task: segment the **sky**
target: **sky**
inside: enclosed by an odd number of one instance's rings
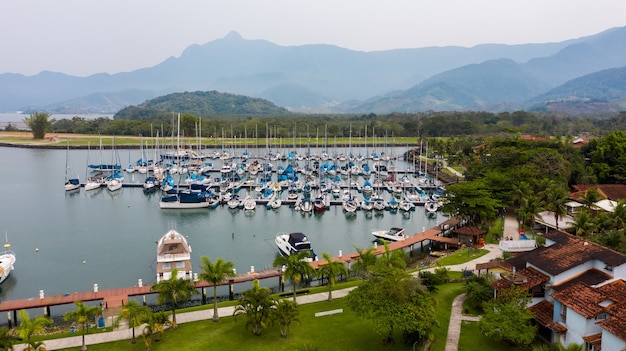
[[[0,73],[36,74],[44,70],[82,76],[104,72],[112,74],[156,65],[170,57],[178,57],[189,45],[202,44],[225,37],[230,31],[237,31],[244,39],[262,39],[281,45],[330,44],[358,51],[375,51],[392,49],[455,45],[468,47],[486,43],[513,44],[557,42],[596,34],[610,28],[626,26],[626,0],[377,0],[83,0],[7,0],[0,3]]]

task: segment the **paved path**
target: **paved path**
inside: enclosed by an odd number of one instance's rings
[[[450,318],[446,343],[445,351],[457,351],[460,337],[462,322],[464,320],[474,321],[478,321],[481,317],[471,316],[466,316],[462,314],[463,304],[466,298],[466,294],[461,294],[453,300]]]

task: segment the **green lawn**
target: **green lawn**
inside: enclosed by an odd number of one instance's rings
[[[444,351],[447,337],[447,332],[451,310],[452,301],[457,296],[463,292],[463,283],[451,283],[439,286],[438,287],[438,291],[436,295],[437,302],[437,306],[435,314],[435,317],[439,324],[439,327],[434,330],[434,340],[431,346],[431,351]]]
[[[461,334],[458,349],[463,350],[497,351],[503,350],[514,351],[524,350],[524,347],[517,347],[507,344],[494,341],[483,336],[478,326],[478,322],[466,321],[462,321]]]
[[[356,317],[345,307],[345,299],[337,299],[332,302],[323,302],[311,304],[304,304],[299,306],[301,324],[296,323],[292,325],[290,335],[286,338],[281,338],[277,325],[266,329],[261,336],[253,336],[244,326],[245,322],[244,318],[239,318],[235,321],[233,317],[223,316],[217,324],[209,320],[190,323],[180,324],[176,331],[167,330],[161,341],[153,343],[151,350],[155,351],[164,350],[206,350],[210,349],[227,350],[297,350],[406,350],[407,346],[402,344],[400,334],[396,335],[397,344],[389,346],[382,346],[381,337],[373,332],[371,323]],[[88,350],[131,350],[135,351],[146,350],[140,337],[137,344],[133,345],[127,340],[104,344],[88,345]],[[313,316],[317,312],[332,310],[343,308],[343,313],[319,317]],[[79,350],[78,346],[67,350]]]
[[[481,249],[477,250],[473,249],[468,251],[468,249],[460,249],[442,258],[437,260],[437,265],[446,266],[462,264],[480,257],[490,252],[485,249]]]

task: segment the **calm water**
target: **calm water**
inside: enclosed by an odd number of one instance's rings
[[[422,207],[409,215],[385,213],[368,217],[362,211],[352,218],[345,217],[340,206],[335,206],[321,215],[303,215],[286,206],[274,211],[260,206],[250,215],[240,210],[233,212],[225,206],[212,210],[161,210],[158,205],[159,194],[145,195],[141,189],[125,188],[115,194],[109,193],[105,188],[92,192],[66,193],[63,188],[66,157],[66,151],[11,148],[0,147],[0,195],[0,233],[6,233],[18,259],[11,275],[0,287],[0,300],[37,297],[40,289],[44,289],[46,296],[93,289],[94,282],[104,289],[136,285],[140,277],[146,284],[155,282],[155,261],[156,241],[172,227],[187,236],[193,250],[194,266],[198,267],[201,255],[233,261],[239,273],[248,272],[253,265],[257,271],[269,267],[277,253],[273,240],[278,232],[302,231],[308,235],[318,255],[327,252],[334,256],[341,250],[345,253],[354,252],[354,245],[364,248],[372,245],[371,231],[395,226],[407,228],[408,232],[414,233],[433,226],[444,219],[440,213],[438,218],[427,218]],[[70,174],[84,180],[88,154],[87,150],[72,150],[69,154]],[[91,150],[89,157],[91,163],[99,163],[99,152]],[[143,174],[125,175],[127,182],[132,176],[137,183],[143,181]],[[123,166],[127,164],[128,150],[119,151]],[[139,151],[132,150],[131,160],[139,159]],[[399,162],[399,169],[405,169]]]

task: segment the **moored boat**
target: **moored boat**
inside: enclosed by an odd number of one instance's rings
[[[276,236],[275,241],[280,253],[284,256],[288,256],[292,254],[296,254],[302,251],[306,251],[310,252],[310,257],[305,260],[309,261],[313,261],[316,257],[310,242],[305,234],[298,232],[286,234],[280,234]]]
[[[14,264],[16,260],[16,257],[14,252],[10,250],[11,245],[9,243],[7,238],[4,245],[4,252],[0,253],[0,283],[2,283],[10,274],[14,269]]]
[[[188,243],[186,238],[180,233],[172,229],[163,235],[157,243],[157,282],[169,279],[172,275],[174,269],[178,270],[177,278],[188,279],[193,279],[191,256],[191,247]]]
[[[408,237],[407,236],[404,228],[393,227],[388,230],[383,230],[373,231],[372,234],[374,236],[378,239],[382,239],[388,241],[392,241],[392,242],[404,240]]]

